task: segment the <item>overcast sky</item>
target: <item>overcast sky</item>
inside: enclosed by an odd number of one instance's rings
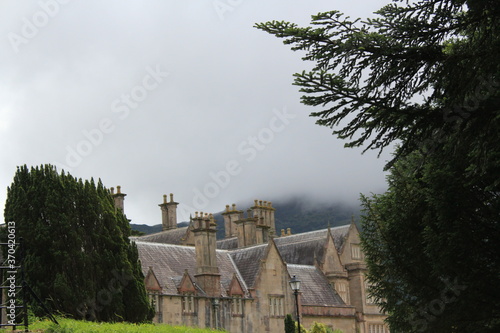
[[[292,74],[310,66],[280,40],[252,27],[258,21],[285,20],[308,25],[311,14],[337,9],[353,17],[368,17],[389,0],[314,1],[294,0],[126,1],[40,0],[34,1],[0,0],[0,202],[4,203],[17,166],[25,164],[30,166],[50,163],[84,179],[101,178],[106,187],[121,185],[126,196],[125,211],[132,222],[152,225],[161,223],[160,204],[163,194],[173,193],[179,205],[179,221],[187,219],[194,211],[214,212],[222,210],[226,204],[254,199],[277,200],[299,196],[309,201],[326,202],[356,202],[360,193],[381,192],[385,189],[385,176],[382,169],[389,152],[378,158],[375,152],[361,153],[362,149],[343,149],[344,142],[331,135],[331,129],[314,125],[315,119],[308,116],[314,109],[300,104],[298,88],[292,85]]]

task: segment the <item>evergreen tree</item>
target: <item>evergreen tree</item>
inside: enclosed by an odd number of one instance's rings
[[[287,314],[284,320],[285,332],[286,333],[294,333],[295,331],[295,322],[293,319],[291,314]]]
[[[80,319],[103,321],[120,321],[140,322],[152,319],[152,313],[145,290],[135,245],[129,242],[130,229],[128,221],[120,210],[116,210],[110,193],[99,181],[96,185],[94,180],[83,181],[63,172],[60,175],[52,165],[45,165],[30,169],[26,166],[18,167],[12,184],[9,188],[5,208],[5,220],[16,222],[16,236],[24,238],[26,249],[25,257],[27,282],[52,311],[58,312]],[[31,306],[36,315],[43,315],[42,309],[32,300]]]
[[[331,127],[339,138],[350,140],[345,146],[381,150],[397,142],[399,147],[386,167],[390,170],[389,189],[385,194],[362,198],[365,209],[362,238],[369,269],[368,279],[374,283],[371,291],[388,315],[391,332],[500,332],[500,308],[497,301],[500,296],[500,272],[498,243],[500,236],[500,83],[500,7],[497,0],[427,0],[409,2],[395,1],[379,10],[376,19],[352,20],[335,11],[312,16],[313,27],[299,27],[292,23],[275,21],[257,24],[258,28],[281,38],[295,50],[305,51],[304,60],[315,62],[313,70],[295,74],[295,82],[305,94],[301,99],[304,104],[322,108],[312,113],[318,124]]]

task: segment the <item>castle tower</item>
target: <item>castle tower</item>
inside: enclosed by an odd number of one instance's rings
[[[196,260],[196,272],[195,276],[197,284],[203,289],[208,296],[213,297],[219,297],[221,293],[220,284],[220,275],[216,260],[216,224],[212,215],[207,214],[198,216],[198,212],[197,211],[193,220],[193,230],[195,246]]]
[[[124,197],[127,195],[123,193],[121,193],[121,186],[117,186],[116,188],[117,192],[116,195],[114,192],[114,188],[112,187],[110,188],[112,197],[113,197],[114,201],[115,209],[118,209],[124,212]]]
[[[171,201],[167,202],[167,195],[163,195],[163,203],[159,205],[161,209],[162,215],[162,229],[163,231],[177,228],[177,205],[180,203],[174,202],[172,193],[170,193],[170,200]]]
[[[226,205],[226,210],[222,213],[224,220],[225,234],[225,238],[229,238],[237,236],[237,226],[235,222],[242,218],[243,211],[238,210],[237,211],[236,206],[233,202],[232,207],[231,209],[229,205]]]

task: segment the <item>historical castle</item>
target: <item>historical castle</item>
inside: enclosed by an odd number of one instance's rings
[[[389,332],[383,321],[385,317],[367,294],[366,267],[361,249],[358,228],[353,224],[293,235],[282,230],[280,236],[275,236],[274,208],[270,202],[255,200],[254,205],[245,214],[234,205],[227,205],[223,214],[225,231],[225,239],[216,241],[217,224],[211,214],[195,213],[187,227],[177,228],[176,205],[171,194],[169,200],[164,196],[161,208],[163,231],[155,234],[132,238],[137,244],[147,291],[156,308],[155,322],[176,325],[219,328],[236,333],[284,332],[284,318],[287,313],[296,318],[294,294],[288,281],[295,275],[301,282],[299,297],[299,311],[302,325],[307,328],[317,321],[347,333],[385,333]],[[117,186],[117,193],[113,193],[116,207],[123,210],[125,194]]]

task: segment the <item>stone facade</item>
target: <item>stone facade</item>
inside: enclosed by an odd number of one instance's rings
[[[221,328],[233,333],[284,332],[284,315],[289,314],[296,318],[295,299],[289,283],[293,275],[302,281],[299,296],[299,309],[302,325],[308,328],[316,321],[341,330],[345,333],[385,333],[389,332],[383,321],[385,317],[367,294],[366,267],[360,245],[359,231],[354,223],[342,226],[293,235],[283,230],[280,237],[275,236],[274,208],[270,202],[257,201],[245,214],[234,205],[227,205],[223,215],[226,239],[216,241],[215,234],[217,224],[212,215],[197,212],[188,227],[178,228],[174,211],[167,208],[178,205],[171,200],[160,205],[162,212],[167,211],[163,231],[156,234],[133,238],[137,245],[147,290],[156,308],[155,322],[188,326]]]

